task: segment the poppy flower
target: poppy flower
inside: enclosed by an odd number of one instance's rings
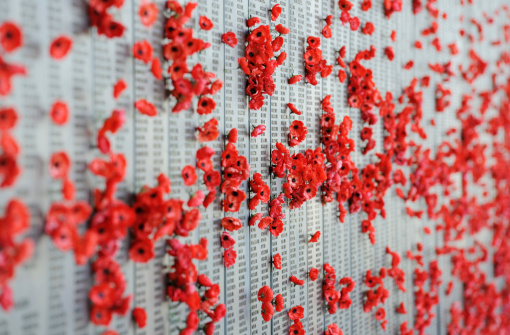
[[[344,70],[340,69],[338,73],[338,76],[340,83],[344,83],[347,78],[346,72]]]
[[[196,183],[197,177],[194,166],[188,165],[183,168],[182,173],[181,172],[184,182],[184,183],[186,186],[190,186]]]
[[[63,179],[67,177],[70,167],[71,162],[68,156],[65,152],[57,152],[52,155],[50,161],[50,176],[55,179]]]
[[[60,36],[53,40],[50,46],[50,53],[51,57],[58,60],[63,59],[67,55],[71,48],[73,43],[72,39],[66,36]]]
[[[133,48],[133,55],[135,58],[140,60],[147,64],[152,60],[153,49],[152,48],[151,44],[145,40],[141,41],[139,41],[134,43]]]
[[[289,310],[288,315],[289,319],[293,320],[297,320],[305,318],[304,317],[304,308],[300,305],[293,307]]]
[[[278,237],[280,233],[284,232],[283,231],[283,224],[282,220],[278,219],[275,219],[269,226],[269,230],[272,235],[276,237]]]
[[[234,32],[228,31],[230,32],[227,32],[222,35],[222,42],[233,48],[234,48],[237,46],[238,42],[238,40]]]
[[[156,4],[152,2],[153,3],[147,3],[143,1],[142,0],[142,4],[140,6],[138,13],[142,24],[147,27],[151,27],[156,21],[158,16],[159,10]]]
[[[142,114],[152,117],[157,115],[157,111],[155,106],[151,103],[144,99],[140,99],[136,101],[134,105],[137,110]]]
[[[236,260],[237,254],[237,252],[233,249],[226,249],[224,252],[224,264],[226,268],[228,268],[234,265]]]
[[[7,130],[11,129],[16,125],[18,118],[18,117],[17,113],[15,109],[10,107],[6,107],[4,108],[0,108],[0,130]]]
[[[292,103],[288,103],[287,106],[291,111],[291,113],[298,114],[296,115],[300,115],[303,113],[296,108],[298,107],[295,107]]]
[[[163,79],[162,72],[161,63],[159,58],[156,57],[152,60],[151,71],[153,75],[156,79],[161,80]]]
[[[401,302],[399,306],[396,310],[397,313],[402,314],[407,314],[407,311],[406,310],[403,302]]]
[[[290,29],[285,27],[281,24],[279,24],[275,26],[275,30],[282,35],[284,35],[290,33]]]
[[[190,196],[190,197],[187,203],[187,206],[190,207],[197,207],[203,204],[204,198],[205,200],[205,195],[203,191],[201,190],[199,190]]]
[[[67,122],[69,113],[68,107],[66,103],[62,101],[56,101],[52,106],[50,113],[51,118],[54,123],[58,125],[63,125]]]
[[[292,85],[296,83],[301,81],[302,79],[302,75],[295,75],[291,77],[288,82],[289,82],[290,85]]]
[[[388,45],[385,49],[385,54],[390,61],[393,61],[394,57],[394,54],[393,47],[389,46]]]
[[[376,311],[376,315],[375,316],[376,320],[380,321],[384,319],[385,317],[385,312],[384,308],[380,307],[382,308],[380,308]]]
[[[261,287],[258,292],[258,301],[265,302],[271,302],[273,299],[273,292],[272,290],[268,285]]]
[[[234,239],[230,236],[229,232],[225,231],[224,231],[221,236],[220,241],[221,239],[221,244],[224,249],[228,249],[233,247],[235,244],[236,243]]]
[[[202,29],[207,31],[212,29],[214,25],[213,24],[211,20],[205,16],[200,16],[199,20],[199,24],[201,28]]]
[[[322,35],[326,38],[331,38],[332,36],[332,31],[330,26],[328,25],[327,25],[323,28],[322,33]]]
[[[281,260],[281,256],[278,252],[277,254],[273,256],[273,264],[275,268],[281,270],[282,268]]]
[[[276,4],[272,7],[271,12],[271,20],[274,21],[278,18],[282,11],[280,4]]]
[[[237,143],[238,136],[238,132],[237,128],[232,128],[229,133],[228,136],[228,141],[231,143]]]
[[[318,278],[319,272],[319,270],[315,268],[312,268],[309,272],[309,278],[313,281],[314,281]]]
[[[320,231],[316,231],[308,242],[309,243],[318,242],[318,238],[319,239],[321,234]]]
[[[0,25],[0,44],[5,51],[9,53],[15,50],[21,46],[23,42],[23,37],[22,33],[20,29],[17,25],[12,22],[5,22]]]
[[[253,129],[251,133],[251,137],[258,137],[258,136],[263,134],[266,129],[265,125],[258,125]]]
[[[362,30],[362,33],[366,35],[372,35],[375,30],[374,24],[370,22],[366,22],[365,25]]]
[[[284,303],[285,303],[283,296],[280,294],[278,294],[275,299],[275,310],[278,312],[282,311],[284,307]]]
[[[253,27],[255,25],[260,23],[261,22],[260,18],[256,17],[253,17],[247,20],[247,26],[249,27]]]
[[[139,239],[134,241],[131,245],[129,252],[130,259],[138,263],[145,263],[154,258],[154,249],[153,242],[147,238]]]
[[[354,17],[349,20],[350,28],[352,31],[356,31],[359,27],[361,23],[358,17]]]
[[[274,308],[271,302],[264,302],[261,307],[261,313],[264,320],[264,321],[269,322],[272,318],[274,314]]]
[[[242,229],[242,225],[239,219],[231,217],[223,217],[221,221],[223,228],[229,231],[235,231],[240,229],[241,227]]]
[[[197,112],[199,115],[210,114],[214,109],[216,106],[216,104],[214,100],[208,97],[203,97],[202,96],[198,102],[197,108]]]
[[[95,325],[99,325],[108,326],[110,323],[112,319],[112,310],[108,308],[101,307],[94,305],[91,309],[90,314],[90,318],[91,322]]]
[[[108,307],[113,305],[115,297],[115,292],[113,288],[107,283],[104,283],[93,286],[90,290],[89,293],[89,298],[94,305],[101,307]]]
[[[296,285],[301,286],[305,284],[304,280],[301,280],[296,277],[293,274],[290,278],[290,281]]]
[[[138,328],[144,328],[146,325],[147,315],[145,309],[140,307],[137,307],[133,309],[132,314],[133,319],[136,324],[137,324]]]
[[[127,87],[127,86],[126,82],[122,79],[119,79],[114,86],[113,95],[115,99],[117,99]]]
[[[361,3],[361,7],[362,11],[368,11],[371,7],[372,5],[371,0],[363,0],[362,5]]]
[[[409,61],[404,65],[404,69],[408,70],[412,68],[414,66],[414,62],[415,61],[411,60]]]

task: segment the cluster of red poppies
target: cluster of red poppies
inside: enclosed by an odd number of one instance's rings
[[[246,193],[239,188],[243,181],[249,178],[250,167],[245,156],[240,155],[236,147],[238,133],[236,128],[233,128],[229,133],[228,138],[228,142],[225,149],[222,154],[221,164],[223,168],[223,182],[221,185],[221,192],[225,195],[225,199],[223,201],[223,207],[225,212],[238,212],[243,201],[246,200]]]
[[[258,110],[264,105],[264,94],[271,96],[275,89],[275,84],[272,76],[277,68],[282,65],[287,55],[285,52],[281,52],[274,60],[274,53],[279,51],[283,45],[284,40],[282,36],[273,38],[271,34],[269,25],[260,25],[251,31],[247,37],[246,56],[238,59],[239,65],[244,73],[248,78],[246,93],[250,97],[249,108],[253,110]],[[281,12],[281,8],[279,4],[276,4],[271,11],[271,16],[272,22],[276,20]],[[260,18],[256,17],[252,17],[246,22],[250,29],[261,22]],[[275,28],[280,35],[284,35],[289,33],[290,29],[284,27],[279,23]]]
[[[326,38],[331,38],[332,36],[332,32],[331,27],[333,23],[333,19],[334,19],[333,15],[328,15],[325,20],[326,24],[322,31],[322,35]]]
[[[402,11],[403,1],[401,0],[384,0],[384,10],[385,14],[387,17],[389,19],[393,13]]]
[[[14,304],[12,291],[8,283],[14,276],[16,267],[20,266],[26,260],[31,257],[34,247],[32,240],[27,238],[17,243],[17,236],[27,230],[30,225],[30,212],[24,203],[17,199],[11,199],[6,203],[5,216],[0,218],[0,306],[5,310],[10,310]],[[18,116],[14,107],[0,107],[0,175],[2,179],[0,189],[13,186],[20,174],[21,170],[18,164],[18,156],[20,149],[18,142],[11,134],[11,130],[15,127],[18,121]],[[19,48],[22,44],[22,32],[13,22],[5,22],[0,25],[0,44],[4,52],[9,53]],[[25,74],[24,66],[7,64],[0,55],[0,96],[7,96],[11,91],[11,77],[17,74]]]
[[[250,181],[250,186],[251,190],[255,195],[250,199],[249,204],[249,209],[253,211],[260,202],[267,203],[270,199],[271,192],[269,187],[262,178],[262,175],[259,173],[255,173]]]
[[[339,0],[338,3],[339,8],[341,11],[340,21],[342,22],[342,25],[349,23],[351,31],[355,31],[359,28],[360,24],[360,21],[358,17],[351,17],[350,12],[351,8],[352,10],[353,5],[350,1],[346,0]],[[369,5],[368,8],[370,7]]]
[[[26,75],[26,68],[22,65],[9,63],[4,60],[4,53],[11,53],[23,45],[23,36],[20,28],[14,22],[5,22],[0,25],[0,45],[2,48],[0,56],[0,96],[7,96],[12,90],[11,78],[17,75]]]
[[[288,314],[289,319],[293,320],[293,324],[290,326],[289,331],[289,335],[305,335],[305,330],[303,325],[300,320],[304,318],[304,309],[300,304],[289,309]]]
[[[221,245],[224,250],[224,264],[226,268],[228,268],[234,265],[237,257],[237,252],[233,248],[236,242],[234,238],[230,235],[229,231],[232,232],[241,229],[242,225],[239,219],[231,217],[224,217],[221,221],[222,226],[226,231],[223,232],[220,238]]]
[[[405,273],[403,269],[399,268],[399,266],[401,259],[400,255],[396,252],[392,251],[391,250],[387,245],[386,249],[386,253],[391,255],[392,256],[391,267],[387,269],[387,273],[389,277],[394,279],[395,283],[399,289],[403,292],[406,292],[405,285],[404,287],[405,281]]]
[[[9,282],[14,276],[16,268],[32,256],[34,246],[33,241],[27,238],[20,242],[16,241],[19,235],[27,230],[30,226],[30,213],[28,207],[18,199],[11,199],[6,205],[4,217],[0,217],[0,306],[6,311],[11,309],[14,306],[12,289],[9,286]]]
[[[283,232],[284,224],[282,220],[285,218],[285,214],[282,212],[283,208],[282,206],[284,203],[284,196],[281,192],[278,196],[272,198],[269,204],[269,216],[263,217],[263,213],[258,213],[254,215],[250,218],[249,225],[254,226],[258,222],[258,228],[264,231],[267,227],[269,231],[273,236],[277,237]],[[276,256],[280,258],[278,264],[275,258],[275,267],[282,269],[281,268],[281,258],[279,254]]]
[[[203,199],[202,205],[206,208],[213,202],[217,194],[216,187],[220,186],[221,180],[221,176],[219,171],[213,169],[213,163],[211,159],[215,152],[211,147],[204,146],[196,151],[196,167],[204,172],[203,177],[203,181],[205,185],[208,190],[208,194]],[[183,177],[185,184],[189,186],[194,184],[196,180],[196,174],[193,169],[186,169],[189,171],[187,175],[184,168],[183,170]],[[198,192],[203,192],[199,190]]]
[[[92,0],[88,2],[88,9],[90,21],[92,26],[97,28],[97,33],[100,35],[104,35],[109,38],[114,38],[121,37],[125,31],[125,27],[121,23],[114,20],[112,14],[108,13],[109,8],[115,7],[120,9],[124,5],[124,0],[111,0],[107,1],[101,0]]]
[[[306,82],[314,86],[318,83],[316,78],[316,74],[320,72],[322,78],[326,78],[331,74],[333,69],[333,65],[328,65],[326,60],[323,58],[322,51],[323,50],[319,49],[321,42],[319,37],[309,36],[307,39],[307,45],[306,50],[303,57],[305,63],[306,77]]]
[[[339,283],[341,285],[345,285],[345,287],[341,288],[341,291],[337,291],[335,287],[336,281],[336,272],[334,268],[326,262],[323,267],[325,274],[324,281],[322,287],[322,294],[327,304],[327,310],[330,315],[334,314],[338,309],[347,309],[351,306],[352,302],[350,298],[349,293],[353,291],[356,283],[349,277],[340,278]]]
[[[189,109],[194,97],[198,98],[196,112],[201,115],[206,114],[210,114],[214,109],[216,105],[215,101],[207,95],[215,95],[223,87],[223,82],[219,79],[212,81],[216,74],[209,72],[205,72],[201,64],[197,63],[189,71],[187,62],[189,57],[211,46],[211,44],[193,36],[194,30],[183,26],[191,19],[194,9],[197,7],[198,3],[188,2],[183,8],[178,1],[166,1],[166,9],[171,12],[165,23],[165,37],[169,40],[163,47],[163,54],[165,59],[171,63],[168,69],[168,74],[170,82],[173,87],[170,93],[176,100],[171,112],[178,112]],[[212,29],[213,24],[206,16],[201,16],[199,24],[201,29],[208,30]]]
[[[416,268],[414,272],[414,287],[415,285],[414,298],[415,306],[416,310],[414,328],[422,334],[429,325],[430,325],[435,315],[434,310],[435,306],[439,303],[439,289],[441,282],[440,278],[442,274],[441,270],[439,269],[437,260],[429,262],[429,272]],[[425,290],[425,286],[429,280],[428,287],[428,291]]]
[[[364,312],[368,313],[380,304],[384,304],[386,300],[389,296],[389,292],[384,286],[384,282],[383,280],[386,276],[386,268],[382,267],[379,272],[379,276],[372,276],[371,270],[367,270],[364,283],[369,289],[364,296],[365,300],[363,308]],[[384,308],[380,307],[376,312],[375,316],[376,320],[381,321],[381,326],[384,330],[388,321],[384,319],[386,315]]]
[[[223,304],[218,304],[220,292],[220,285],[212,282],[205,274],[198,274],[196,266],[192,259],[203,260],[207,259],[208,252],[207,248],[208,242],[206,238],[201,238],[198,244],[182,244],[178,239],[168,239],[169,248],[167,253],[175,259],[170,268],[168,275],[169,286],[167,288],[167,294],[171,301],[185,303],[190,309],[186,321],[186,327],[180,332],[184,334],[192,334],[197,331],[200,322],[200,318],[210,318],[211,320],[205,323],[204,330],[207,335],[213,335],[215,328],[215,322],[218,322],[226,316],[226,306]]]
[[[275,311],[278,312],[282,311],[284,307],[285,301],[282,295],[280,294],[273,298],[273,290],[267,285],[260,288],[257,295],[258,301],[262,302],[261,309],[261,313],[264,321],[269,322],[272,318]]]

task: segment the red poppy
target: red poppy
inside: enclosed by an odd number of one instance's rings
[[[12,22],[5,22],[0,25],[0,44],[7,53],[11,52],[15,50],[21,46],[23,42],[23,37],[22,33],[20,29],[17,25]]]
[[[303,113],[297,109],[292,103],[288,103],[287,106],[291,111],[291,113],[298,114],[296,115],[300,115]]]
[[[372,35],[372,34],[375,30],[374,24],[370,22],[366,22],[366,23],[362,30],[362,33],[366,35]]]
[[[114,86],[113,95],[114,98],[117,99],[127,87],[127,86],[126,82],[122,79],[119,79]]]
[[[273,292],[272,290],[268,285],[261,287],[258,292],[258,301],[265,302],[271,302],[273,299]]]
[[[235,244],[236,243],[234,239],[230,236],[229,232],[225,231],[224,231],[221,236],[220,241],[221,239],[221,244],[224,249],[228,249],[233,247]]]
[[[376,311],[376,315],[375,316],[376,320],[380,321],[384,319],[385,317],[385,312],[384,308],[380,307],[382,308],[380,308]]]
[[[290,33],[290,29],[285,27],[281,24],[277,24],[279,25],[276,25],[275,30],[279,33],[283,35]]]
[[[228,268],[234,265],[236,260],[237,254],[237,252],[233,249],[226,249],[224,252],[224,264],[226,268]]]
[[[223,217],[221,221],[223,228],[229,231],[235,231],[240,229],[241,227],[242,229],[242,225],[239,219],[231,217]]]
[[[147,3],[143,1],[142,0],[142,4],[140,6],[138,13],[141,21],[144,26],[149,27],[153,25],[156,21],[158,16],[159,10],[156,4],[152,2],[153,3]]]
[[[214,100],[208,97],[203,97],[202,96],[198,102],[197,108],[197,112],[199,115],[210,114],[214,109],[216,106],[216,104]]]
[[[296,320],[303,319],[304,317],[304,308],[300,305],[293,307],[289,310],[288,315],[288,317],[292,320]]]
[[[273,258],[273,264],[275,268],[281,270],[282,268],[281,260],[281,256],[278,252]]]
[[[401,302],[399,306],[396,310],[397,313],[402,314],[407,314],[407,311],[406,310],[403,302]]]
[[[197,177],[194,166],[188,165],[184,167],[182,171],[182,175],[184,182],[185,185],[188,186],[195,184]]]
[[[253,17],[247,20],[247,26],[249,27],[253,27],[255,25],[260,23],[261,22],[260,18],[256,17]]]
[[[278,18],[282,11],[280,4],[276,4],[272,7],[271,12],[271,20],[274,21]]]
[[[110,324],[112,317],[112,313],[111,309],[97,306],[93,305],[91,310],[90,313],[90,319],[93,324],[98,325],[108,326]]]
[[[323,28],[322,33],[322,35],[326,38],[331,38],[332,36],[332,31],[330,26],[328,25],[327,25]]]
[[[315,268],[312,268],[309,272],[309,276],[310,280],[314,281],[318,278],[319,272],[319,270]]]
[[[340,69],[338,73],[338,76],[340,83],[344,83],[347,78],[346,72],[344,70]]]
[[[394,59],[394,54],[393,47],[389,46],[388,45],[385,49],[385,53],[388,59],[391,61]]]
[[[99,307],[108,307],[113,305],[115,297],[115,292],[113,288],[107,283],[104,283],[93,286],[90,290],[89,293],[89,298],[93,304]]]
[[[50,161],[50,176],[55,179],[63,179],[67,177],[69,170],[71,162],[68,156],[65,152],[57,152],[52,155]]]
[[[391,33],[391,39],[394,43],[396,40],[397,34],[395,30],[394,29]]]
[[[201,190],[199,190],[190,196],[190,197],[187,203],[187,206],[190,207],[197,207],[203,204],[204,198],[205,200],[205,195],[203,191]]]
[[[199,24],[201,28],[202,29],[207,31],[212,29],[214,25],[213,24],[211,20],[205,16],[200,16],[199,20]]]
[[[140,307],[137,307],[133,309],[132,314],[133,319],[139,328],[144,328],[146,325],[147,315],[145,309]]]
[[[50,113],[51,118],[54,123],[59,125],[63,125],[67,122],[69,113],[68,107],[66,103],[62,101],[56,101],[52,106]]]
[[[261,313],[263,317],[264,321],[269,322],[272,318],[274,314],[274,308],[271,302],[264,302],[261,307]]]
[[[140,60],[147,64],[152,60],[153,49],[152,48],[151,44],[145,40],[141,41],[139,41],[134,43],[133,48],[133,55],[135,58]]]
[[[352,31],[356,31],[359,27],[361,23],[358,17],[354,17],[349,20],[350,28]]]
[[[364,11],[368,11],[370,9],[372,5],[371,0],[363,0],[362,4],[361,5],[361,9]]]
[[[251,137],[258,137],[258,136],[263,134],[266,129],[265,125],[259,125],[255,127],[254,128],[251,133]]]
[[[321,234],[320,231],[316,231],[308,242],[309,243],[318,242],[318,238],[319,239]]]
[[[144,99],[140,99],[136,101],[134,105],[137,110],[142,114],[152,117],[157,115],[157,111],[155,106],[151,103]]]
[[[265,217],[261,219],[258,225],[259,229],[263,230],[267,228],[274,220],[272,217]]]
[[[290,281],[296,285],[300,286],[304,285],[305,281],[303,280],[298,279],[298,278],[293,275],[290,277]]]
[[[233,48],[237,47],[238,41],[236,34],[230,31],[225,33],[222,36],[222,42],[228,45]]]
[[[296,75],[292,77],[288,81],[290,85],[292,85],[296,83],[301,81],[302,79],[302,75]]]
[[[238,136],[238,132],[237,128],[232,128],[229,133],[228,136],[228,142],[233,143],[237,143]],[[237,158],[236,159],[237,161]]]
[[[408,70],[412,68],[414,66],[414,62],[415,61],[411,60],[409,61],[404,65],[404,69]]]
[[[162,73],[161,62],[159,58],[155,57],[152,61],[151,70],[152,73],[156,79],[161,80],[163,79]]]
[[[67,55],[71,48],[73,43],[72,39],[66,36],[60,36],[53,40],[50,46],[50,53],[51,57],[58,60],[63,59]]]
[[[275,299],[275,309],[278,313],[279,312],[283,310],[285,301],[282,295],[280,294],[278,294]]]
[[[269,230],[272,235],[276,237],[278,237],[280,233],[284,232],[283,231],[283,221],[277,218],[269,225]]]
[[[130,259],[136,262],[141,263],[145,263],[154,258],[154,248],[152,240],[146,238],[138,239],[132,242],[129,252]]]
[[[0,108],[0,130],[7,130],[11,129],[16,125],[18,118],[18,117],[17,113],[15,109],[10,107],[6,107],[4,108]]]

